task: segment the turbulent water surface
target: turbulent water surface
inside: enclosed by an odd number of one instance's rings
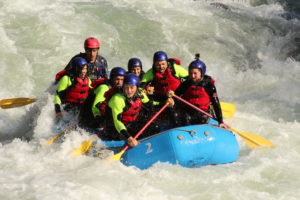
[[[19,0],[10,1],[0,0],[0,58],[1,80],[0,99],[16,97],[33,97],[39,99],[36,103],[20,108],[0,110],[0,199],[6,200],[19,199],[29,200],[38,199],[118,199],[265,199],[299,199],[300,195],[299,167],[300,163],[300,89],[300,29],[299,16],[300,6],[298,0],[175,0],[146,1],[126,0],[105,1]],[[146,70],[152,65],[152,54],[158,50],[164,50],[172,57],[179,57],[186,68],[196,52],[201,52],[201,58],[208,66],[207,73],[215,78],[220,100],[237,105],[235,116],[225,121],[239,130],[257,134],[277,144],[275,148],[267,148],[249,149],[239,136],[240,155],[236,163],[191,169],[160,163],[147,170],[140,170],[133,167],[126,167],[117,161],[113,163],[84,156],[73,158],[67,155],[84,140],[91,138],[87,133],[75,131],[68,135],[62,144],[46,145],[46,141],[57,133],[54,117],[53,96],[45,91],[52,84],[56,72],[63,68],[72,56],[83,50],[83,40],[92,35],[101,41],[100,54],[107,58],[110,69],[116,66],[126,67],[128,59],[132,57],[140,57]]]

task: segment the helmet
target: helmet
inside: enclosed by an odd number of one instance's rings
[[[201,76],[204,76],[206,71],[206,67],[205,63],[198,59],[195,59],[197,60],[192,61],[189,66],[189,69],[194,68],[200,69],[201,71]]]
[[[166,53],[162,51],[158,51],[154,53],[153,59],[153,63],[159,61],[167,61],[168,59],[168,57]]]
[[[128,62],[128,71],[132,70],[134,67],[138,67],[138,66],[142,68],[142,63],[140,59],[136,58],[131,58]]]
[[[73,59],[72,62],[72,69],[73,73],[77,75],[80,74],[83,67],[84,66],[88,64],[86,60],[83,58],[81,57],[77,57]]]
[[[98,48],[99,50],[100,45],[99,41],[95,38],[91,37],[89,38],[87,38],[84,43],[84,48]]]
[[[119,67],[115,67],[111,70],[110,75],[110,76],[111,81],[114,77],[119,76],[125,76],[126,74],[126,72],[123,68]]]
[[[132,73],[130,73],[126,75],[124,79],[124,84],[134,85],[139,86],[139,77]]]

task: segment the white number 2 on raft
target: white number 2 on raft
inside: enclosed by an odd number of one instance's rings
[[[147,146],[147,150],[145,154],[148,154],[153,152],[152,145],[151,143],[146,143],[145,145]]]

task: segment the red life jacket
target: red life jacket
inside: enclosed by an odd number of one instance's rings
[[[58,82],[63,76],[67,74],[67,70],[65,69],[62,70],[56,74],[55,79],[56,82]]]
[[[68,102],[79,103],[83,103],[86,98],[87,98],[89,89],[89,80],[88,78],[80,79],[82,78],[77,78],[73,81],[76,81],[76,83],[67,89],[66,94],[66,96],[65,101]]]
[[[152,82],[153,85],[155,89],[154,94],[157,95],[161,96],[165,96],[167,91],[170,90],[171,90],[175,91],[180,84],[180,79],[179,79],[172,74],[172,71],[174,68],[172,70],[170,69],[172,68],[168,67],[165,72],[166,73],[162,74],[157,72],[154,74],[154,78]]]
[[[187,100],[189,102],[199,108],[205,111],[207,111],[209,108],[210,104],[210,100],[209,96],[205,90],[204,87],[199,86],[195,85],[190,85],[192,86],[189,86],[183,95],[183,99]]]
[[[94,89],[101,84],[105,82],[106,79],[104,78],[99,78],[101,79],[97,79],[93,81],[91,85]]]
[[[180,59],[176,58],[170,58],[169,57],[168,62],[174,62],[178,65],[181,65],[181,63]]]
[[[105,114],[107,105],[110,99],[117,91],[117,89],[113,87],[111,88],[107,91],[106,91],[104,95],[105,99],[101,104],[99,108],[99,111],[101,115],[104,115]]]
[[[121,119],[122,123],[127,124],[133,121],[137,118],[142,107],[142,102],[140,98],[139,97],[134,100],[126,100],[129,105],[128,104],[128,109],[124,109],[126,110],[122,113],[122,117]]]

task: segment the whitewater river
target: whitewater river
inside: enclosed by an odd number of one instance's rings
[[[155,0],[149,1],[127,0],[104,1],[98,0],[85,1],[51,0],[0,0],[0,99],[19,97],[31,97],[39,99],[36,103],[23,107],[4,110],[0,109],[0,200],[7,200],[95,200],[102,199],[119,200],[132,199],[179,200],[220,199],[225,200],[282,199],[296,200],[300,198],[300,89],[300,44],[299,1],[231,0]],[[85,156],[73,158],[68,154],[83,141],[91,137],[86,133],[74,131],[68,135],[62,144],[46,145],[46,141],[57,133],[54,116],[53,96],[45,91],[52,83],[56,73],[64,67],[72,56],[83,50],[83,41],[90,36],[98,38],[101,43],[100,54],[106,58],[110,69],[116,66],[126,67],[128,59],[133,56],[141,58],[145,71],[151,67],[153,53],[158,50],[164,50],[172,57],[179,57],[186,68],[197,52],[201,52],[201,59],[208,65],[207,73],[216,79],[216,84],[221,101],[235,104],[237,108],[235,116],[225,121],[236,129],[259,135],[273,142],[276,146],[272,148],[250,149],[239,136],[237,136],[240,147],[239,159],[235,163],[191,169],[160,163],[147,170],[140,170],[133,167],[125,167],[121,163],[105,161]]]

